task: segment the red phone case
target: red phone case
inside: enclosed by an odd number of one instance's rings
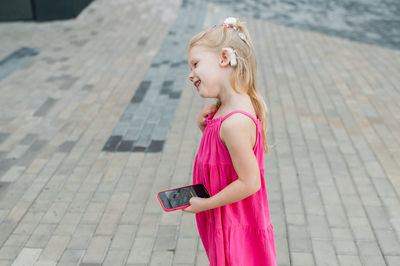
[[[162,191],[161,191],[157,193],[157,197],[161,205],[164,210],[164,211],[169,212],[181,209],[183,209],[190,206],[190,204],[182,206],[176,208],[168,209],[165,208],[160,198],[159,194],[163,192],[170,191],[178,189],[192,186],[197,185],[199,184],[194,184],[192,185],[191,185],[175,188]]]

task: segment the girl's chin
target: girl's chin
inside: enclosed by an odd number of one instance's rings
[[[214,95],[211,93],[210,93],[206,90],[204,90],[200,88],[198,88],[197,91],[200,97],[205,98],[216,98],[216,95]]]
[[[197,90],[197,91],[200,97],[205,98],[209,98],[208,94],[203,91],[200,89]]]
[[[199,93],[199,96],[203,98],[217,98],[213,96],[207,94]]]

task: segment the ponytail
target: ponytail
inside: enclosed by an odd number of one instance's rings
[[[266,137],[266,133],[268,128],[268,111],[267,106],[265,102],[261,96],[254,92],[249,94],[250,97],[254,108],[258,118],[261,121],[262,125],[263,146],[264,153],[268,153],[268,145]]]

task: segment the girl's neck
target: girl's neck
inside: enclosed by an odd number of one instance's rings
[[[232,104],[234,102],[238,100],[238,98],[242,98],[244,95],[248,95],[244,93],[238,93],[237,91],[243,91],[240,86],[236,91],[228,82],[228,84],[223,84],[225,85],[220,91],[219,96],[218,94],[218,99],[221,103],[221,106],[226,105]]]
[[[219,108],[220,113],[230,112],[235,110],[242,109],[248,109],[246,110],[252,109],[252,105],[250,97],[245,93],[237,93],[233,88],[229,88],[231,89],[224,90],[218,98],[221,104]]]

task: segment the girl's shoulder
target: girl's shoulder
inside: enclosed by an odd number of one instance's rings
[[[237,108],[239,109],[231,110],[227,112],[221,116],[222,122],[226,123],[230,121],[231,122],[227,124],[233,124],[233,126],[238,123],[241,124],[239,123],[246,121],[250,121],[248,122],[254,121],[255,125],[257,122],[258,118],[254,109],[248,108]]]
[[[225,120],[228,118],[237,114],[241,114],[249,117],[253,119],[254,118],[258,118],[257,116],[254,108],[246,106],[239,106],[231,108],[222,110],[218,109],[217,108],[214,112],[210,113],[210,117],[214,119],[220,119]]]
[[[245,111],[234,111],[222,117],[221,118],[221,129],[232,130],[238,130],[236,129],[244,130],[248,129],[252,131],[254,130],[254,129],[257,125],[257,119],[251,114]]]
[[[226,147],[228,143],[233,143],[242,142],[248,140],[252,147],[254,147],[256,141],[258,120],[254,116],[249,113],[245,111],[240,110],[231,112],[227,115],[222,118],[220,129],[220,136],[223,143],[224,143]]]

